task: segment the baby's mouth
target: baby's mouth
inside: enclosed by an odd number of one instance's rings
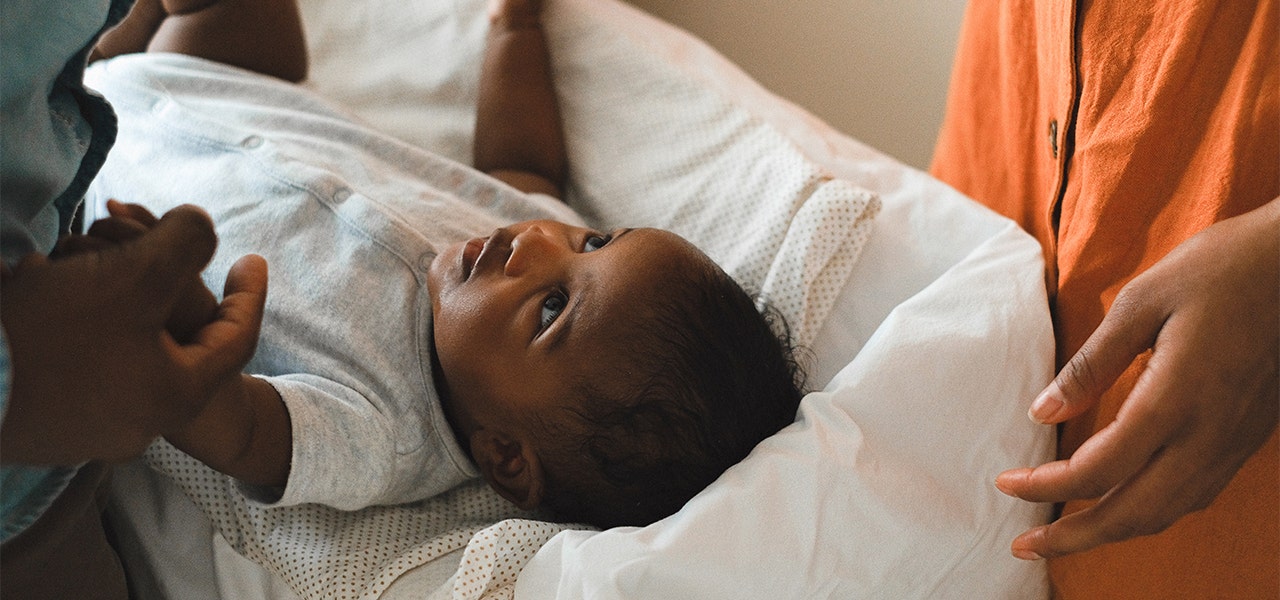
[[[485,238],[478,238],[468,241],[463,250],[461,260],[464,273],[464,281],[469,279],[478,270],[492,269],[496,268],[500,274],[512,251],[511,244],[513,236],[510,231],[504,228],[499,228],[491,235]]]
[[[461,263],[464,281],[468,281],[482,252],[488,238],[476,238],[468,241],[463,250],[461,256]]]

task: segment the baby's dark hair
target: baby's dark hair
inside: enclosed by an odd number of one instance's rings
[[[643,314],[630,321],[624,358],[612,365],[607,377],[616,382],[603,386],[583,379],[570,389],[573,409],[565,418],[543,423],[547,439],[557,440],[553,448],[544,449],[544,506],[558,520],[585,523],[604,528],[625,525],[644,526],[672,514],[729,468],[744,459],[759,442],[793,422],[802,395],[803,376],[794,355],[784,320],[774,309],[758,310],[752,298],[725,272],[708,260],[705,266],[671,274],[661,298]]]

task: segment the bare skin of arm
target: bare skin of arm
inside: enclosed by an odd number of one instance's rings
[[[476,168],[523,191],[541,193],[562,199],[567,173],[566,150],[545,36],[541,26],[541,0],[498,0],[491,6],[489,31],[480,81],[473,159]]]
[[[1280,197],[1253,211],[1218,223],[1190,238],[1123,288],[1100,326],[1032,405],[1030,416],[1040,423],[1053,424],[1075,417],[1093,405],[1139,354],[1151,349],[1152,357],[1112,423],[1093,435],[1069,459],[1000,473],[995,484],[1007,494],[1037,503],[1101,497],[1095,505],[1019,535],[1012,543],[1013,555],[1027,559],[1047,558],[1083,551],[1099,545],[1161,532],[1186,514],[1208,507],[1250,456],[1276,431],[1280,412]]]
[[[291,424],[287,409],[275,388],[262,379],[243,374],[239,378],[222,387],[199,415],[186,426],[165,436],[170,443],[214,469],[247,483],[258,486],[283,487],[287,482],[291,467],[292,447]]]
[[[300,16],[294,0],[140,0],[123,22],[102,37],[90,60],[142,52],[167,52],[191,55],[242,68],[294,82],[305,80],[308,69],[308,61]]]

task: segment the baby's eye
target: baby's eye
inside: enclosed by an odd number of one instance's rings
[[[557,291],[545,299],[542,305],[540,319],[540,330],[544,330],[551,325],[564,309],[567,304],[567,299],[562,292]]]
[[[589,252],[600,249],[606,245],[611,241],[612,237],[611,235],[596,235],[594,234],[587,237],[584,244],[583,252]]]

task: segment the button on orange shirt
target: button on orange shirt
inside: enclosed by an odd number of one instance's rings
[[[1280,195],[1280,29],[1276,0],[1181,0],[1173,2],[1034,0],[974,0],[969,4],[932,171],[935,176],[1020,223],[1043,243],[1060,366],[1075,353],[1098,325],[1122,286],[1186,239],[1214,222],[1253,210]],[[1050,561],[1050,571],[1058,598],[1280,598],[1280,447],[1274,434],[1208,509],[1185,517],[1165,532]],[[1063,426],[1058,455],[1068,457],[1088,437],[1111,421],[1145,363],[1141,357],[1092,411]],[[1084,501],[1066,503],[1065,514],[1090,505]]]

